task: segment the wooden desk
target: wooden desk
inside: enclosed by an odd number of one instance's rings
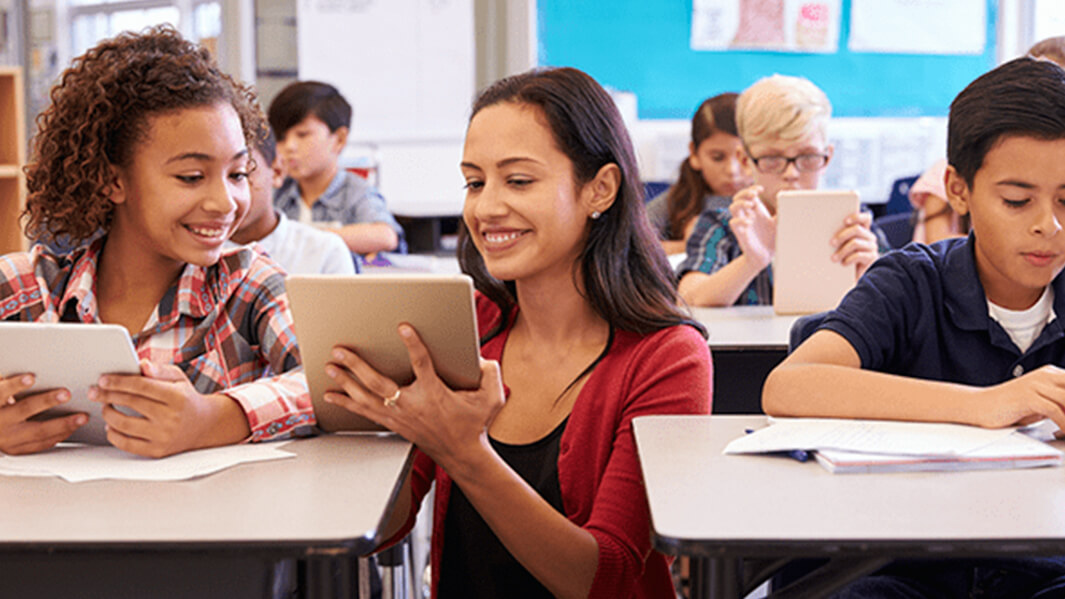
[[[699,575],[693,582],[693,597],[742,598],[742,589],[765,577],[749,568],[745,584],[742,558],[754,558],[777,567],[794,557],[832,557],[850,574],[835,581],[841,583],[874,570],[891,558],[1012,557],[1065,554],[1065,472],[1062,468],[928,473],[830,474],[814,461],[800,463],[790,459],[761,456],[724,456],[721,452],[728,442],[744,434],[744,429],[764,426],[764,416],[664,416],[636,418],[634,430],[650,505],[656,547],[666,553],[694,556],[693,568]]]
[[[265,596],[267,566],[280,560],[298,558],[304,565],[299,575],[303,594],[308,597],[352,597],[354,558],[367,553],[378,544],[381,527],[387,521],[411,454],[411,444],[393,435],[329,435],[290,442],[286,447],[296,458],[240,465],[212,475],[182,482],[99,481],[71,484],[56,478],[0,477],[0,564],[5,592],[17,596],[54,596],[70,588],[66,596],[150,597],[203,596],[226,597]],[[138,567],[143,572],[137,585],[157,583],[159,588],[121,587]],[[64,563],[70,564],[79,577],[62,581]],[[239,571],[254,579],[239,580]],[[186,570],[174,572],[175,563]]]
[[[771,370],[786,356],[791,325],[799,317],[775,315],[771,306],[735,306],[724,308],[696,308],[692,310],[694,318],[705,325],[709,332],[709,342],[714,364],[714,392],[713,413],[718,414],[762,414],[760,399],[762,384]]]

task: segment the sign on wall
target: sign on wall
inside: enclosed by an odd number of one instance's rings
[[[840,27],[840,0],[693,0],[693,7],[690,45],[692,50],[757,50],[799,52],[832,53],[837,50]]]

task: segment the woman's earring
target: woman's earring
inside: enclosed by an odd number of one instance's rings
[[[600,211],[596,210],[590,215],[591,219],[595,220],[599,219],[602,213]]]

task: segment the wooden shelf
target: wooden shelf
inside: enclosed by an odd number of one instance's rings
[[[20,216],[25,204],[25,188],[24,177],[21,169],[25,162],[26,143],[25,118],[25,108],[22,72],[20,67],[0,67],[0,254],[26,250],[27,242],[22,232]]]

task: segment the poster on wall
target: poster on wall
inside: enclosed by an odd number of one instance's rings
[[[848,47],[853,52],[866,52],[918,54],[982,54],[985,48],[987,25],[987,1],[982,0],[852,0],[849,42]]]
[[[811,53],[833,53],[837,51],[840,27],[841,0],[693,0],[692,28],[690,45],[692,50],[757,50]]]

